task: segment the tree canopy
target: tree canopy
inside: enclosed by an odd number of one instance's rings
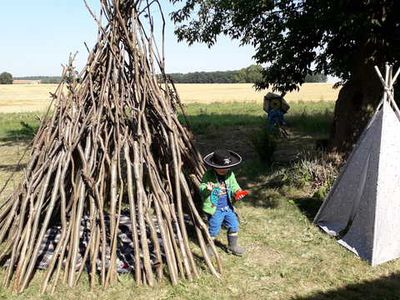
[[[12,74],[11,74],[7,72],[4,72],[0,74],[0,84],[11,84],[13,83],[13,79]]]
[[[354,72],[362,65],[382,64],[385,60],[394,63],[400,55],[400,1],[395,0],[247,0],[169,0],[176,4],[181,4],[171,16],[173,21],[178,25],[176,32],[178,39],[189,43],[202,42],[211,46],[216,42],[218,35],[223,34],[238,40],[243,44],[252,44],[256,50],[255,58],[257,63],[268,66],[263,70],[263,79],[259,84],[260,89],[272,86],[281,91],[293,90],[305,81],[307,75],[318,73],[336,76],[345,81],[349,80]]]

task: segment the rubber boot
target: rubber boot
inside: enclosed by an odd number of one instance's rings
[[[228,252],[235,255],[240,256],[241,256],[245,253],[245,249],[239,246],[238,243],[238,234],[237,232],[235,233],[228,233]]]
[[[214,256],[214,251],[213,251],[211,246],[209,243],[207,246],[207,253],[210,258]],[[211,237],[211,238],[214,243],[215,238],[216,237]]]

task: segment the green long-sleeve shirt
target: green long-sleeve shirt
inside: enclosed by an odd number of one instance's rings
[[[200,192],[203,202],[203,211],[208,214],[213,215],[216,211],[216,207],[211,201],[211,192],[207,188],[207,183],[212,183],[215,187],[219,187],[219,183],[215,171],[211,169],[205,172],[202,179],[200,186]],[[241,189],[237,181],[233,172],[229,171],[226,175],[225,183],[226,185],[228,196],[228,200],[232,203],[232,198],[235,193]]]

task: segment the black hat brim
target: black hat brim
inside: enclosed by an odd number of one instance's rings
[[[212,160],[214,153],[215,152],[212,152],[206,155],[203,159],[204,163],[210,167],[221,169],[225,169],[233,167],[239,165],[242,161],[242,157],[237,153],[233,151],[229,150],[228,151],[230,155],[231,163],[228,165],[220,165],[213,162]]]

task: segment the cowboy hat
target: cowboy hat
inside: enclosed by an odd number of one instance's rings
[[[230,168],[237,165],[241,163],[242,159],[241,156],[233,151],[229,150],[221,149],[219,149],[206,155],[203,159],[206,165],[207,165],[214,168],[223,169]]]

